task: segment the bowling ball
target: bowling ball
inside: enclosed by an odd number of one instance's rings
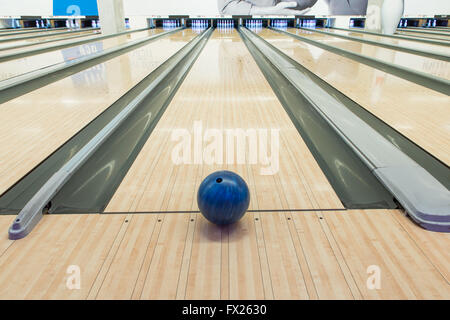
[[[216,225],[227,225],[237,222],[244,215],[248,208],[250,200],[250,195],[248,187],[245,181],[238,175],[229,171],[217,171],[206,177],[200,185],[197,196],[198,207],[205,218]]]

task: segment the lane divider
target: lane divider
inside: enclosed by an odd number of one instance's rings
[[[301,27],[301,30],[309,31],[318,33],[347,40],[355,41],[367,44],[386,48],[394,50],[413,54],[431,58],[445,61],[450,63],[450,55],[443,54],[431,51],[425,51],[406,47],[392,44],[385,43],[378,41],[369,40],[361,38],[343,35],[336,33],[321,31],[316,29],[306,28]],[[1,62],[1,56],[0,59]]]
[[[380,134],[355,114],[340,101],[322,87],[312,84],[308,75],[300,68],[298,63],[293,60],[256,34],[246,29],[242,29],[241,33],[250,41],[279,72],[302,94],[342,140],[346,143],[366,166],[371,170],[373,174],[395,198],[413,220],[424,228],[435,231],[450,232],[450,191],[427,171]]]
[[[118,56],[122,54],[144,45],[149,42],[179,31],[184,28],[177,28],[166,32],[125,43],[99,52],[94,53],[68,61],[63,62],[14,77],[0,81],[0,104],[37,89],[71,75]]]
[[[162,65],[158,69],[158,73],[155,79],[132,100],[110,121],[43,184],[22,209],[9,229],[9,239],[14,240],[22,238],[29,234],[45,213],[51,213],[53,205],[52,200],[58,193],[82,167],[87,165],[93,155],[108,142],[108,149],[114,148],[115,142],[110,140],[121,127],[127,125],[127,121],[142,105],[147,103],[147,99],[153,97],[157,97],[163,93],[172,90],[165,101],[161,104],[155,112],[145,112],[145,118],[150,117],[153,122],[152,130],[164,111],[167,104],[167,100],[173,96],[175,90],[179,85],[193,64],[211,35],[212,28],[206,30],[187,44]],[[164,84],[164,80],[171,76],[171,83]],[[115,138],[122,139],[122,134]],[[94,171],[98,171],[95,167]]]
[[[273,28],[270,29],[297,39],[320,48],[367,65],[385,72],[415,83],[446,95],[450,95],[450,81],[442,78],[401,66],[357,53],[356,53],[314,40],[289,32]]]

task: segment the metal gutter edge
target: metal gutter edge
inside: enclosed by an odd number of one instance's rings
[[[391,35],[374,32],[363,30],[334,27],[329,29],[341,30],[345,31],[352,32],[367,34],[378,36],[391,38],[395,39],[399,39],[413,41],[420,42],[437,45],[446,46],[450,46],[450,43],[433,40],[426,39],[416,38],[409,36]]]
[[[389,44],[377,41],[370,40],[354,37],[328,32],[318,30],[310,28],[303,28],[302,26],[301,30],[310,31],[330,36],[363,43],[377,46],[399,51],[431,58],[445,61],[450,63],[450,55],[442,54],[430,51],[425,51],[399,46],[400,45]],[[1,56],[0,59],[1,62]]]
[[[88,39],[71,42],[69,43],[52,45],[41,48],[24,51],[17,53],[8,54],[0,55],[0,62],[3,62],[34,55],[65,48],[79,45],[91,42],[104,40],[109,38],[116,37],[124,35],[131,33],[143,31],[151,29],[149,28],[145,28],[141,29],[137,29],[132,31],[127,31],[119,33],[100,36],[96,36],[101,33],[96,33],[85,35],[78,35],[70,37],[64,38],[60,38],[48,41],[49,42],[53,42],[62,41],[81,37],[94,36]],[[7,49],[13,49],[40,44],[46,43],[48,42],[42,42],[38,43],[30,44],[25,44],[13,47]]]
[[[439,35],[446,36],[446,37],[450,36],[450,34],[443,32],[438,32],[423,30],[407,30],[407,28],[399,28],[395,31],[398,32],[407,32],[425,34],[435,35]],[[450,37],[448,40],[450,41]]]
[[[70,29],[66,27],[58,28],[51,28],[45,29],[33,27],[34,28],[9,28],[6,30],[0,29],[0,36],[2,36],[18,34],[18,35],[23,34],[33,33],[40,32],[44,32],[59,31],[66,30]]]
[[[63,62],[24,74],[15,77],[0,81],[0,104],[41,87],[49,84],[66,77],[97,64],[101,61],[106,61],[146,43],[181,30],[184,28],[178,28],[149,37],[143,39],[139,39],[95,53],[72,60]]]
[[[101,32],[95,32],[97,33],[88,34],[84,34],[72,36],[63,37],[54,39],[47,40],[40,42],[31,42],[18,45],[2,47],[0,47],[0,52],[3,51],[13,50],[15,49],[33,46],[37,45],[41,45],[49,43],[56,42],[73,39],[84,37],[95,36],[97,36],[101,34]]]
[[[38,190],[17,216],[14,222],[9,229],[9,239],[14,240],[20,239],[29,234],[40,220],[47,209],[51,207],[51,200],[64,185],[76,172],[117,129],[120,125],[126,121],[133,112],[148,95],[151,94],[153,89],[178,66],[185,56],[192,54],[200,43],[205,43],[212,32],[212,28],[210,28],[195,38],[180,50],[187,50],[187,52],[171,62],[171,66],[166,69],[146,88],[139,94],[118,114],[68,161],[67,163],[51,176],[49,180]],[[190,64],[186,64],[182,66],[184,72],[188,72],[195,59]]]
[[[33,36],[17,37],[4,39],[0,39],[0,43],[10,42],[15,41],[25,40],[37,38],[53,36],[58,35],[76,33],[85,32],[93,30],[97,30],[99,28],[85,28],[87,29],[82,29],[71,31],[56,32],[52,34],[32,35]]]
[[[270,28],[270,29],[290,36],[304,42],[311,44],[320,48],[356,61],[368,65],[372,67],[394,75],[428,88],[446,95],[450,95],[450,81],[442,78],[437,77],[421,72],[417,71],[391,63],[385,62],[381,60],[373,58],[329,45],[278,29]]]
[[[387,189],[391,192],[413,220],[426,229],[443,232],[450,232],[450,191],[438,181],[429,173],[401,151],[323,89],[318,86],[308,86],[306,81],[307,77],[296,67],[297,63],[263,39],[246,29],[241,28],[242,32],[291,83],[300,92],[304,95],[335,131],[352,149]]]

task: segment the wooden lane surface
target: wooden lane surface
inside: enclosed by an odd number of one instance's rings
[[[0,117],[4,124],[0,128],[0,177],[0,194],[37,165],[99,114],[113,103],[157,67],[197,35],[188,29],[157,40],[137,49],[34,91],[0,105]]]
[[[386,62],[421,72],[427,73],[445,79],[450,79],[450,63],[448,62],[407,53],[363,43],[334,37],[329,35],[319,34],[291,28],[287,31],[308,38],[314,35],[314,40],[349,51],[367,56]],[[440,65],[440,68],[434,68],[435,64]]]
[[[24,39],[18,39],[13,41],[1,42],[0,43],[0,48],[3,49],[7,49],[17,45],[27,44],[38,45],[45,41],[54,40],[62,38],[69,38],[73,36],[80,35],[91,35],[98,34],[98,31],[87,31],[89,32],[83,31],[85,32],[74,32],[69,34],[51,35],[43,37],[32,38]],[[7,52],[2,50],[1,52]],[[3,39],[2,37],[0,40]]]
[[[446,164],[450,164],[450,148],[446,147],[450,145],[450,115],[448,111],[449,97],[445,95],[389,74],[308,44],[270,30],[264,30],[259,34],[265,39],[289,56],[323,79],[376,116],[423,148]]]
[[[146,31],[138,32],[133,34],[129,34],[76,46],[66,48],[17,59],[0,63],[0,80],[4,80],[19,75],[47,67],[52,65],[79,58],[93,53],[100,52],[107,49],[124,44],[128,42],[163,32],[163,29],[153,29]],[[15,50],[20,51],[25,49],[21,48]],[[80,40],[78,38],[72,41]]]
[[[94,32],[94,30],[85,30],[81,29],[79,30],[75,30],[65,34],[59,34],[62,32],[67,32],[70,30],[59,30],[59,32],[55,32],[47,30],[47,31],[33,33],[27,34],[23,34],[1,35],[1,32],[0,35],[0,40],[15,38],[17,38],[18,39],[14,41],[22,41],[22,39],[20,38],[35,36],[39,36],[46,35],[43,37],[33,38],[29,38],[33,40],[41,41],[41,39],[48,39],[52,37],[59,36],[68,36],[76,34],[91,32]]]
[[[51,40],[56,39],[50,35],[49,33],[50,37],[46,37],[30,38],[28,39],[11,41],[2,43],[0,42],[0,48],[4,48],[15,45],[29,43],[35,43],[37,44],[43,41],[47,40]],[[78,35],[85,34],[87,35],[101,32],[101,30],[85,30],[83,31],[74,31],[73,33],[60,35],[56,38],[61,38],[70,37],[74,35]],[[25,34],[25,36],[37,35],[41,35],[41,33],[35,33],[31,34]],[[8,37],[1,36],[1,32],[0,35],[0,40],[2,39],[6,39]],[[13,36],[17,38],[17,35]]]
[[[301,137],[286,113],[236,31],[231,34],[222,34],[216,30],[202,52],[133,164],[105,210],[106,212],[175,211],[184,211],[197,210],[196,191],[202,180],[211,172],[222,169],[231,170],[241,175],[249,185],[251,196],[250,208],[259,210],[344,208]],[[193,126],[200,122],[204,134],[206,130],[213,129],[222,134],[224,142],[227,129],[244,129],[267,130],[268,141],[258,140],[267,146],[268,154],[275,144],[270,143],[274,129],[279,130],[279,157],[273,157],[279,162],[279,169],[275,174],[263,175],[260,169],[267,167],[258,159],[256,164],[250,163],[247,149],[244,164],[236,164],[236,157],[232,163],[227,161],[228,150],[224,150],[222,157],[223,164],[194,163],[194,139]],[[192,153],[190,157],[191,162],[175,164],[172,157],[173,150],[181,142],[172,140],[172,135],[175,130],[184,130],[191,135]],[[225,141],[222,149],[227,149]]]
[[[76,35],[67,37],[61,37],[54,39],[44,39],[41,41],[36,41],[32,42],[24,40],[25,41],[16,42],[0,45],[0,54],[2,55],[11,53],[20,52],[23,50],[28,50],[40,48],[49,46],[57,44],[65,44],[73,42],[77,40],[80,40],[94,38],[101,36],[101,32],[92,32],[90,33],[85,33],[80,35]],[[26,45],[25,47],[13,48],[20,45]]]
[[[102,34],[99,32],[87,32],[85,33],[77,34],[66,37],[62,36],[56,39],[50,38],[52,39],[45,39],[45,38],[40,41],[36,41],[33,45],[25,47],[14,49],[14,47],[18,45],[27,44],[27,41],[23,41],[4,44],[5,45],[0,45],[0,55],[18,53],[24,50],[28,50],[40,48],[57,44],[63,44],[68,43],[79,40],[93,38],[100,36]],[[84,37],[78,37],[73,40],[72,36],[84,35]],[[56,40],[60,38],[62,40]]]
[[[344,214],[327,212],[323,214],[354,278],[363,297],[367,299],[448,299],[450,292],[450,285],[448,281],[443,275],[443,270],[436,267],[437,262],[448,271],[450,259],[444,248],[448,248],[450,244],[450,234],[430,232],[412,224],[408,218],[398,211],[374,210],[354,210],[345,212]],[[378,267],[381,274],[380,289],[371,289],[367,287],[368,266]],[[420,240],[414,239],[417,235],[424,236],[439,244],[435,246]]]
[[[398,29],[395,34],[396,35],[406,36],[413,37],[424,38],[441,41],[450,41],[450,35],[448,36],[444,35],[427,33],[417,32],[405,32],[400,30],[402,29]]]
[[[425,51],[429,51],[444,54],[448,54],[448,48],[438,45],[431,44],[402,39],[389,38],[370,34],[366,34],[355,32],[343,30],[333,29],[319,29],[330,33],[334,33],[344,35],[348,35],[348,36],[360,38],[368,40],[377,41],[383,43],[399,45],[403,47]]]
[[[7,240],[4,226],[12,222],[13,216],[1,216],[0,259],[0,299],[450,299],[450,286],[444,275],[450,264],[449,256],[440,250],[450,247],[450,239],[447,234],[429,232],[413,224],[400,211],[376,210],[349,210],[342,212],[285,212],[249,213],[237,224],[223,228],[212,225],[199,214],[183,213],[171,214],[53,215],[45,217],[28,237],[15,241]],[[380,267],[380,289],[367,289],[367,268],[373,265]],[[68,266],[80,267],[81,285],[80,290],[70,290],[66,285],[69,277]]]

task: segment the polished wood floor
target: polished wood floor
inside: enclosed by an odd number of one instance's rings
[[[239,173],[248,183],[252,200],[249,209],[262,210],[311,209],[344,209],[342,204],[281,104],[236,31],[226,35],[216,31],[211,37],[124,179],[105,210],[109,212],[187,211],[198,210],[196,200],[196,191],[202,180],[209,174],[217,170],[229,170]],[[227,161],[228,150],[223,151],[222,164],[194,164],[194,134],[193,129],[195,122],[202,124],[203,134],[210,129],[219,130],[224,133],[226,129],[257,129],[267,130],[267,149],[269,156],[273,146],[270,142],[274,130],[279,130],[279,168],[275,174],[261,175],[261,169],[268,167],[259,161],[255,164],[250,163],[247,148],[245,164],[237,164],[236,154],[232,164]],[[191,164],[173,165],[172,152],[179,141],[172,141],[172,131],[182,129],[191,134]]]
[[[0,176],[0,194],[47,157],[60,146],[124,94],[194,37],[197,33],[187,30],[153,42],[142,47],[71,76],[58,81],[2,104],[0,108],[0,117],[3,121],[0,131]],[[52,60],[51,56],[47,56],[51,60],[46,60],[48,64]]]
[[[70,61],[90,54],[95,53],[139,39],[159,33],[163,31],[159,29],[150,29],[152,30],[138,32],[98,41],[94,41],[83,45],[70,47],[60,50],[51,51],[26,57],[0,63],[0,81],[9,78],[44,68],[56,64]],[[19,53],[25,50],[32,50],[53,45],[54,44],[37,44],[31,47],[5,50],[0,52],[0,56],[3,55]],[[84,40],[84,38],[78,38],[73,40],[67,40],[57,43],[58,45],[64,43],[69,43],[73,41]],[[90,37],[93,38],[97,37],[97,34]],[[43,41],[50,39],[44,37]],[[15,42],[12,44],[20,44]]]
[[[450,299],[450,234],[427,231],[417,226],[399,210],[345,210],[236,31],[222,33],[216,29],[111,200],[103,214],[46,215],[28,237],[15,241],[7,240],[7,231],[15,216],[0,215],[0,299],[380,299]],[[90,69],[19,97],[0,106],[0,118],[5,119],[0,129],[0,195],[85,125],[195,36],[194,32],[186,30],[161,39]],[[450,116],[446,109],[448,97],[266,29],[260,35],[444,162],[450,164]],[[210,164],[174,164],[171,159],[173,129],[185,129],[191,133],[195,121],[201,121],[204,129],[262,128],[280,130],[280,171],[270,176],[260,176],[260,165]],[[251,211],[235,225],[221,228],[210,224],[197,211],[195,196],[200,181],[209,173],[220,168],[236,171],[247,180],[251,193]],[[80,268],[81,284],[78,290],[67,286],[72,265]],[[368,285],[372,267],[380,271],[380,287],[372,289]],[[368,46],[349,45],[348,49],[376,55],[378,51]]]
[[[448,299],[450,295],[450,271],[450,234],[428,232],[415,225],[399,211],[373,210],[353,210],[330,212],[279,212],[249,213],[236,225],[220,228],[208,223],[199,213],[151,214],[114,214],[58,215],[46,216],[28,238],[17,241],[7,240],[4,232],[0,240],[0,299],[7,299],[421,299]],[[72,264],[80,267],[81,289],[69,289],[66,284]],[[380,271],[380,289],[368,289],[367,284],[369,266],[378,266]],[[0,227],[4,231],[14,218],[10,216],[0,216]]]
[[[448,95],[437,92],[403,79],[311,45],[271,30],[263,30],[259,35],[298,62],[398,131],[446,164],[450,166],[450,128],[449,99]],[[450,75],[450,63],[435,60],[432,64],[423,64],[423,71],[433,74],[434,70],[439,70],[439,73]],[[358,53],[377,57],[381,51],[385,55],[386,49],[371,46],[367,46]],[[404,57],[402,53],[391,50],[390,55],[383,57],[387,62],[398,63],[397,55]],[[303,36],[317,38],[318,34],[289,28],[289,32],[297,33]],[[423,58],[415,56],[414,62]],[[355,47],[361,47],[361,43],[356,43]],[[428,45],[424,45],[425,50]]]

